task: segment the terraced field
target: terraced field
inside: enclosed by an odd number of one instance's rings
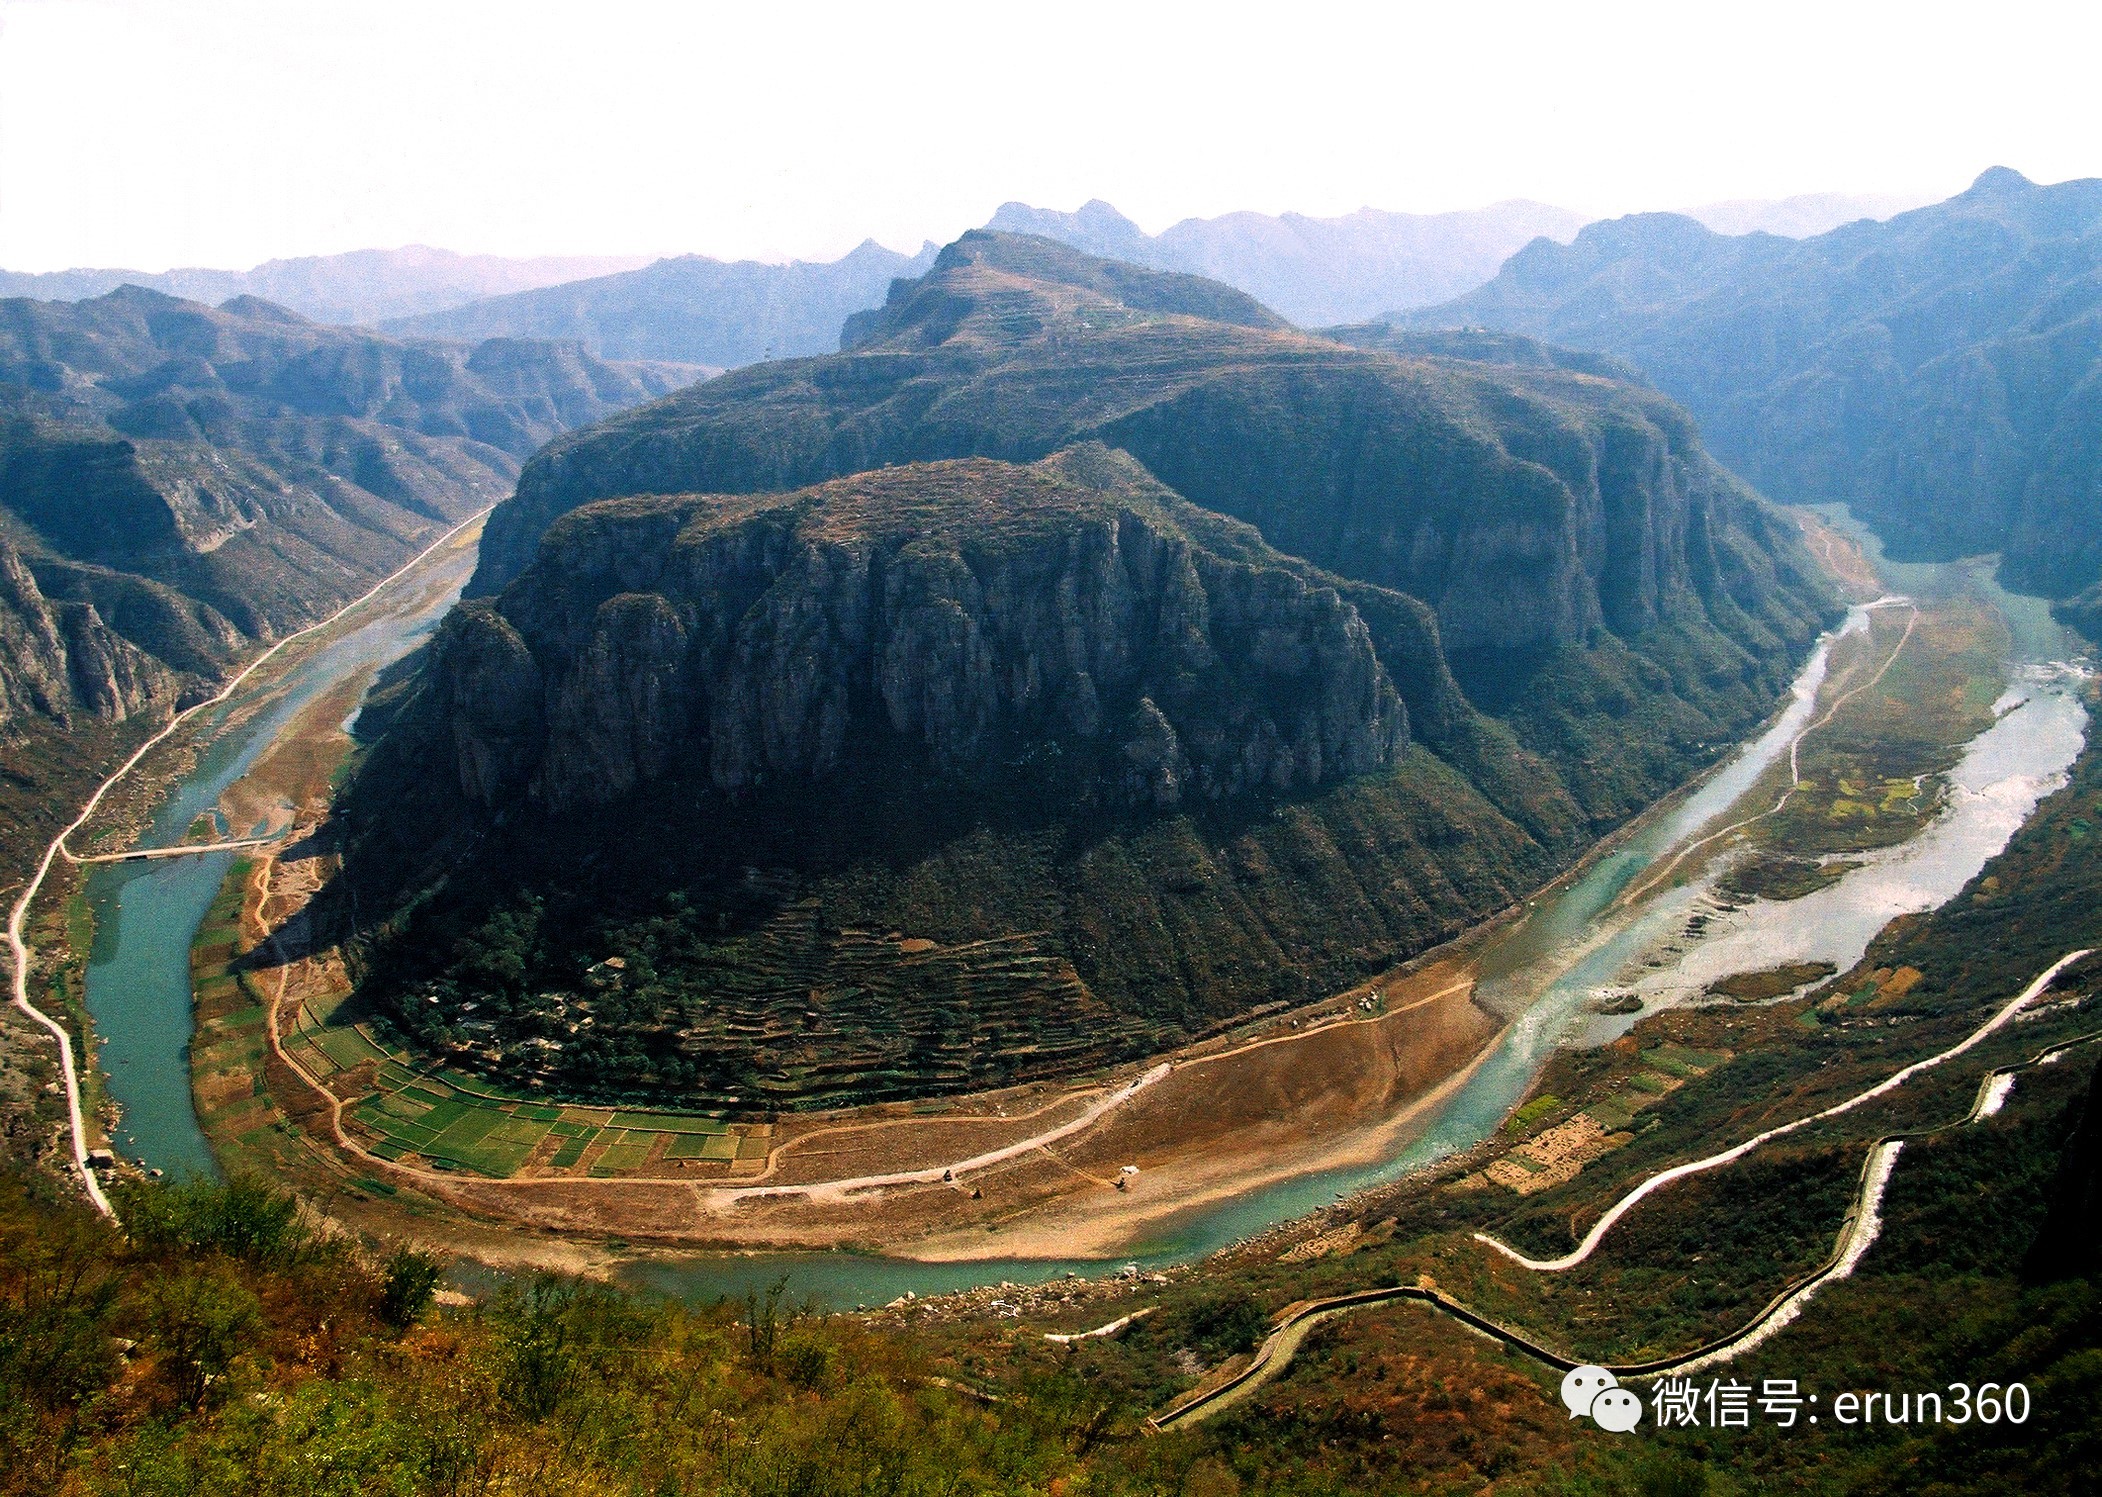
[[[697,1179],[757,1172],[764,1165],[772,1129],[708,1116],[557,1105],[507,1091],[482,1079],[422,1065],[373,1026],[316,1019],[304,1006],[282,1017],[287,1053],[341,1094],[341,1081],[366,1080],[368,1090],[344,1112],[345,1126],[379,1157],[491,1177],[616,1176],[638,1172],[691,1174]]]
[[[477,1043],[490,1051],[486,1069],[516,1086],[537,1076],[572,1095],[588,1095],[619,1063],[591,1042],[631,1038],[644,1052],[680,1056],[692,1081],[681,1084],[682,1096],[702,1107],[770,1106],[807,1110],[882,1102],[1084,1072],[1165,1046],[1163,1031],[1114,1016],[1038,930],[947,945],[897,932],[832,927],[819,900],[793,902],[750,934],[721,941],[674,917],[656,922],[620,955],[627,970],[659,974],[644,984],[605,974],[596,993],[562,995],[552,1044],[542,1015],[498,1017]],[[411,1005],[408,1023],[424,1017]]]
[[[377,1157],[485,1177],[609,1177],[638,1172],[708,1179],[754,1174],[763,1169],[773,1137],[772,1126],[700,1114],[559,1105],[421,1061],[383,1024],[350,1018],[333,994],[307,1003],[288,997],[279,1011],[280,1039],[288,1056],[332,1093],[346,1099],[343,1126]],[[274,1152],[286,1123],[269,1106],[262,1079],[267,1060],[266,993],[275,993],[277,973],[240,972],[240,916],[249,866],[242,862],[229,877],[192,947],[192,977],[199,1010],[195,1081],[201,1113],[219,1122],[253,1123],[235,1136],[242,1149]]]

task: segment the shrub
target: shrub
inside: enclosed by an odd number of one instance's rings
[[[1196,1348],[1214,1356],[1229,1355],[1253,1350],[1267,1328],[1267,1318],[1258,1303],[1246,1293],[1229,1292],[1196,1300],[1184,1313],[1189,1335]]]
[[[161,1359],[161,1373],[176,1401],[186,1408],[197,1408],[218,1397],[222,1380],[252,1335],[262,1327],[261,1307],[255,1296],[232,1279],[214,1271],[192,1269],[161,1279],[150,1292],[148,1322],[150,1334]]]
[[[382,1290],[377,1313],[383,1322],[397,1331],[406,1331],[431,1303],[443,1271],[442,1261],[432,1255],[404,1246],[396,1249],[382,1264]]]

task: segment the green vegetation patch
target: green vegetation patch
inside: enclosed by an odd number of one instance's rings
[[[359,1031],[352,1027],[336,1027],[330,1026],[314,1031],[315,1042],[343,1069],[352,1069],[360,1065],[383,1060],[387,1058]]]
[[[612,1125],[629,1129],[688,1134],[728,1133],[728,1125],[719,1119],[683,1114],[648,1112],[621,1112],[613,1114]]]
[[[1730,1058],[1729,1052],[1722,1050],[1706,1050],[1689,1047],[1673,1041],[1668,1041],[1643,1053],[1645,1063],[1682,1079],[1706,1073]]]
[[[1649,1099],[1634,1100],[1618,1094],[1588,1105],[1584,1111],[1609,1132],[1627,1128],[1634,1120],[1643,1102]]]
[[[1563,1099],[1550,1093],[1544,1093],[1518,1108],[1506,1124],[1507,1129],[1515,1133],[1527,1131],[1537,1122],[1565,1104]]]
[[[1756,972],[1732,974],[1707,985],[1707,996],[1725,997],[1742,1002],[1761,1002],[1780,997],[1806,985],[1834,974],[1838,969],[1828,961],[1786,964]]]

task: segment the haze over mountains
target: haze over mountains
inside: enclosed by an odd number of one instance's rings
[[[1720,236],[1684,216],[1651,214],[1588,226],[1568,247],[1539,241],[1513,258],[1489,285],[1443,306],[1396,315],[1410,325],[1500,328],[1622,357],[1693,412],[1716,453],[1770,496],[1788,502],[1850,502],[1901,555],[1940,557],[2001,550],[2008,584],[2060,598],[2083,593],[2102,577],[2102,179],[2040,186],[1999,167],[1956,198],[1879,223],[1856,223],[1807,240]]]
[[[477,346],[417,344],[311,323],[272,303],[238,297],[219,310],[130,286],[82,303],[0,300],[0,733],[66,725],[80,716],[111,721],[219,675],[245,647],[319,617],[401,563],[445,527],[506,494],[520,462],[553,434],[666,391],[692,377],[685,368],[607,364],[571,346],[497,339]]]
[[[1584,215],[1538,203],[1513,201],[1469,211],[1430,216],[1365,210],[1340,218],[1244,213],[1183,221],[1150,236],[1106,202],[1095,200],[1068,214],[1014,202],[1002,205],[987,225],[992,230],[1050,237],[1089,253],[1157,268],[1203,275],[1248,292],[1298,325],[1317,326],[1362,320],[1384,311],[1443,300],[1483,283],[1510,254],[1537,236],[1567,241],[1585,221]]]
[[[819,1105],[1043,1075],[1155,1050],[1261,1004],[1334,989],[1423,947],[1530,887],[1764,713],[1832,606],[1794,528],[1706,456],[1686,416],[1654,392],[1572,371],[1523,339],[1445,340],[1446,357],[1408,357],[1307,334],[1230,286],[1088,256],[1046,239],[973,231],[843,331],[844,352],[737,370],[550,444],[490,521],[477,580],[418,673],[370,710],[380,737],[345,806],[361,910],[411,909],[378,943],[376,988],[426,1042],[523,1079],[597,1091]],[[568,1029],[557,999],[609,954],[628,976],[596,985],[589,1033]]]
[[[312,320],[338,324],[371,324],[511,292],[634,268],[649,263],[649,256],[589,256],[521,258],[461,254],[420,245],[388,250],[373,249],[333,255],[271,260],[246,271],[186,268],[157,273],[118,269],[75,269],[41,274],[0,271],[0,296],[72,301],[102,296],[124,284],[214,305],[238,296],[254,296],[288,308]]]
[[[703,256],[513,258],[459,254],[421,246],[269,261],[248,271],[79,269],[39,274],[0,271],[0,294],[75,301],[131,284],[214,305],[242,294],[260,297],[324,323],[375,325],[400,335],[471,340],[495,337],[571,338],[603,358],[674,361],[712,369],[831,351],[844,317],[880,303],[891,279],[924,272],[934,246],[907,257],[870,241],[834,262],[726,262]],[[1096,254],[1212,277],[1250,292],[1303,326],[1351,322],[1447,299],[1486,282],[1509,255],[1538,235],[1566,243],[1587,216],[1537,203],[1507,202],[1476,210],[1422,216],[1367,209],[1338,218],[1242,213],[1184,221],[1150,236],[1107,204],[1094,200],[1072,214],[1007,203],[992,217],[991,228],[1044,235]],[[1909,200],[1821,193],[1783,200],[1722,203],[1691,211],[1725,232],[1813,233],[1858,216],[1887,216]]]
[[[1790,238],[1808,238],[1863,219],[1881,221],[1934,201],[1932,195],[1812,193],[1780,199],[1742,199],[1714,202],[1686,209],[1685,214],[1720,234],[1738,235],[1762,232]]]
[[[661,260],[639,269],[477,302],[388,324],[388,330],[402,335],[459,339],[526,336],[574,340],[603,357],[676,361],[721,368],[836,349],[840,324],[852,313],[879,303],[893,278],[918,274],[931,262],[933,246],[910,258],[868,241],[837,262],[774,265],[753,261],[725,262],[698,255]]]

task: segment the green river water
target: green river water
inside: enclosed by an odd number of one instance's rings
[[[1171,1219],[1114,1260],[991,1259],[939,1264],[845,1253],[690,1254],[638,1263],[626,1271],[633,1284],[687,1297],[734,1296],[787,1275],[792,1294],[839,1306],[883,1303],[908,1291],[924,1295],[1002,1281],[1027,1282],[1129,1262],[1148,1268],[1189,1261],[1362,1189],[1394,1180],[1485,1139],[1521,1098],[1552,1049],[1586,1030],[1585,1002],[1684,917],[1685,889],[1619,912],[1613,902],[1630,882],[1732,806],[1808,723],[1826,667],[1828,639],[1803,667],[1786,709],[1676,806],[1650,818],[1614,848],[1539,896],[1482,953],[1482,999],[1513,1020],[1489,1055],[1396,1155],[1369,1166],[1309,1174]],[[1998,595],[2017,636],[2005,716],[1966,747],[1950,810],[1911,842],[1838,881],[1824,904],[1751,905],[1728,937],[1755,951],[1781,945],[1849,966],[1890,915],[1950,899],[2002,847],[2041,797],[2057,786],[2082,745],[2087,717],[2064,672],[2038,668],[2063,659],[2067,648],[2041,603]],[[100,866],[87,881],[96,927],[86,989],[112,1094],[124,1107],[118,1150],[176,1175],[215,1169],[191,1102],[186,1057],[191,1028],[188,948],[233,855],[222,853],[162,862]],[[255,688],[263,708],[218,733],[162,809],[142,846],[170,844],[236,780],[298,711],[347,675],[395,660],[426,640],[471,567],[472,558],[449,561],[451,591],[415,607],[373,605],[359,622]],[[1947,568],[1887,568],[1898,586],[1923,590],[1949,580]],[[1843,629],[1864,627],[1857,609]]]

